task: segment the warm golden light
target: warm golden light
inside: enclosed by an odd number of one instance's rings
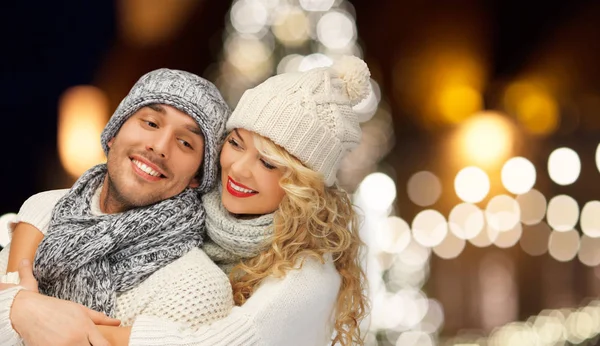
[[[60,159],[66,171],[73,177],[78,177],[93,165],[103,162],[105,158],[100,141],[100,136],[109,116],[109,103],[107,97],[102,90],[92,86],[77,86],[69,89],[64,92],[59,102],[58,145]]]
[[[464,123],[457,133],[458,150],[463,153],[465,161],[470,164],[475,164],[481,167],[494,168],[500,165],[511,153],[513,146],[513,130],[511,125],[506,118],[498,114],[491,112],[484,112],[472,117]]]
[[[457,42],[453,40],[450,46],[441,39],[435,43],[431,42],[420,50],[417,56],[397,61],[394,70],[394,84],[395,92],[405,108],[410,109],[411,113],[418,115],[418,121],[428,128],[432,128],[460,123],[483,109],[483,101],[482,92],[486,82],[486,70],[484,57],[474,41],[463,41]]]
[[[165,1],[161,0],[126,0],[117,2],[118,6],[119,22],[122,36],[129,42],[141,46],[147,46],[156,45],[166,41],[176,35],[186,23],[190,15],[194,13],[194,8],[201,2],[191,0]]]
[[[539,84],[531,82],[517,82],[508,87],[504,96],[504,101],[506,109],[515,114],[518,120],[525,130],[536,135],[547,135],[553,133],[557,128],[559,121],[558,105],[549,93]]]
[[[483,106],[483,102],[481,94],[474,88],[470,86],[457,84],[458,85],[450,85],[441,91],[438,100],[439,106],[439,110],[442,116],[447,122],[457,124],[463,121],[475,113],[481,110]]]

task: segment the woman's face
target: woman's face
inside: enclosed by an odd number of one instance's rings
[[[279,180],[283,174],[282,169],[275,166],[261,156],[254,144],[253,133],[243,129],[234,129],[227,138],[220,155],[221,175],[223,189],[222,194],[222,203],[229,212],[240,215],[259,215],[271,213],[277,209],[285,194],[284,190],[279,186]]]

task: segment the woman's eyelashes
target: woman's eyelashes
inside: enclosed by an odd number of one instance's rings
[[[262,159],[260,159],[265,168],[267,168],[269,170],[273,170],[277,168],[277,167],[271,164],[267,161],[266,160],[261,158]]]
[[[228,140],[228,143],[232,146],[237,149],[241,149],[241,147],[237,141],[232,137],[231,136]]]
[[[243,148],[235,138],[231,137],[226,141],[235,149],[238,150],[243,150]],[[264,167],[269,170],[273,170],[277,168],[277,166],[273,165],[263,158],[258,157]]]

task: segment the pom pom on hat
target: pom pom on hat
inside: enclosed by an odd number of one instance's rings
[[[332,72],[332,77],[336,77],[341,79],[350,101],[353,106],[357,104],[368,96],[370,87],[370,72],[365,62],[357,57],[351,56],[344,56],[334,62],[330,69]]]

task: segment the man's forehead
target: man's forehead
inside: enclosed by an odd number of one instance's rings
[[[192,132],[201,136],[203,136],[203,132],[198,123],[193,116],[186,113],[172,106],[163,104],[151,104],[146,106],[159,114],[163,116],[168,116],[169,112],[170,113],[178,114],[186,116],[180,118],[183,123],[182,125],[187,129]]]

